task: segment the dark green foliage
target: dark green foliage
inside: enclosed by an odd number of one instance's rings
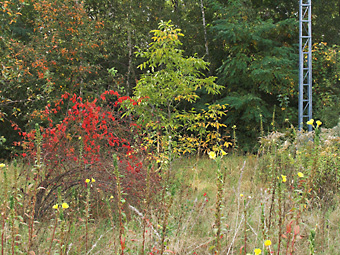
[[[339,46],[335,45],[333,46],[329,46],[325,43],[319,43],[314,45],[313,60],[313,84],[314,89],[313,91],[314,95],[313,99],[314,113],[314,118],[322,120],[324,124],[324,127],[330,128],[336,126],[339,121],[340,111],[340,102],[339,98],[340,90],[340,79],[339,75],[340,67],[340,63]]]
[[[313,9],[313,34],[314,42],[326,42],[331,45],[334,44],[339,44],[340,34],[340,2],[337,0],[331,0],[327,1],[319,0],[312,1]]]
[[[17,138],[10,127],[10,121],[15,121],[22,127],[29,123],[41,122],[39,114],[47,103],[51,103],[64,92],[75,92],[91,97],[107,89],[117,90],[123,95],[133,95],[136,85],[146,71],[136,68],[146,59],[134,54],[137,48],[148,48],[151,40],[150,30],[155,29],[160,21],[171,20],[176,28],[180,27],[184,35],[178,48],[183,51],[183,56],[198,56],[210,63],[208,69],[202,70],[203,75],[217,76],[219,84],[226,87],[218,98],[201,89],[195,91],[200,98],[194,105],[197,109],[204,108],[206,103],[213,104],[217,102],[229,103],[229,111],[224,123],[237,126],[240,141],[255,141],[259,133],[261,114],[265,131],[281,127],[287,118],[294,124],[297,118],[298,92],[298,22],[299,2],[294,0],[279,1],[263,0],[130,0],[125,1],[95,0],[78,1],[74,0],[59,0],[29,1],[2,1],[2,11],[0,15],[1,48],[0,111],[0,118],[7,122],[1,126],[1,135],[6,135],[8,146]],[[337,124],[339,104],[338,49],[340,18],[340,2],[335,0],[326,1],[313,0],[313,35],[314,49],[313,67],[314,87],[313,98],[314,116],[321,119],[328,128]],[[183,109],[189,109],[193,106],[183,102],[179,105]],[[275,108],[275,126],[271,124]],[[323,42],[328,43],[322,47],[317,47]],[[108,70],[116,70],[112,76]],[[329,53],[333,54],[329,60]]]
[[[280,109],[278,123],[282,124],[284,120],[283,115],[284,107],[280,107],[280,101],[277,100],[278,96],[285,96],[286,100],[291,100],[296,96],[297,82],[298,51],[291,37],[297,38],[297,20],[291,19],[275,22],[271,19],[262,19],[260,13],[251,5],[250,1],[230,1],[225,7],[217,6],[221,17],[215,21],[213,29],[216,33],[216,39],[224,44],[224,55],[223,64],[218,68],[219,83],[226,87],[218,101],[229,104],[229,111],[226,123],[230,125],[236,124],[239,131],[240,140],[250,142],[249,138],[253,141],[259,134],[261,122],[261,115],[265,127],[270,128],[271,120],[275,106]]]

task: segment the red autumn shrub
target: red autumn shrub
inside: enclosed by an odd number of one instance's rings
[[[67,199],[72,195],[71,188],[75,188],[81,192],[85,190],[86,186],[85,180],[94,178],[96,182],[92,184],[97,190],[101,189],[109,195],[115,195],[115,188],[116,184],[113,166],[113,154],[117,155],[119,159],[118,165],[122,178],[124,192],[127,193],[132,203],[142,197],[146,175],[143,165],[144,151],[139,142],[139,126],[130,121],[130,117],[123,117],[119,109],[120,103],[126,100],[133,100],[127,97],[121,97],[117,92],[107,91],[98,98],[92,101],[87,101],[77,95],[64,94],[61,99],[52,106],[48,105],[41,117],[49,124],[39,129],[21,133],[25,139],[22,144],[27,160],[32,164],[37,159],[41,161],[34,164],[41,164],[41,169],[34,174],[28,175],[28,179],[33,178],[38,184],[38,192],[36,196],[35,216],[40,217],[56,203],[58,190],[60,186],[63,195],[63,199]],[[64,117],[58,121],[57,115]]]

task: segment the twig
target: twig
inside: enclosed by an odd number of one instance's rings
[[[66,254],[68,255],[71,249],[73,244],[71,243],[70,243]]]
[[[89,251],[88,250],[87,254],[91,254],[89,253],[96,247],[98,242],[100,241],[102,237],[106,235],[107,233],[113,229],[114,228],[110,228],[107,232],[106,230],[106,233],[101,235],[98,239],[93,245]]]
[[[233,245],[233,243],[234,243],[239,230],[243,222],[244,218],[244,216],[243,216],[240,221],[238,227],[236,228],[234,236],[230,245],[228,249],[227,254],[229,254],[230,250]]]
[[[144,215],[140,212],[134,207],[130,205],[129,204],[129,208],[135,212],[144,220],[145,220],[145,219]],[[151,221],[148,221],[149,225],[149,226],[153,231],[159,239],[161,238],[159,234],[154,228],[150,222]]]
[[[215,238],[211,238],[210,240],[204,243],[197,246],[189,252],[186,254],[190,254],[195,250],[210,243],[210,242],[214,241]],[[189,248],[193,246],[194,245],[190,246]]]

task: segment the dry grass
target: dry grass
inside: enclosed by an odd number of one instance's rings
[[[91,194],[95,194],[89,205],[91,215],[86,234],[84,195],[78,194],[80,201],[70,200],[70,208],[64,210],[65,218],[55,220],[57,216],[53,212],[44,220],[37,220],[34,224],[34,237],[32,247],[27,251],[30,203],[29,196],[29,184],[21,173],[26,166],[17,166],[12,162],[1,169],[1,211],[2,215],[1,242],[1,254],[47,254],[51,244],[51,254],[85,254],[85,240],[88,240],[87,254],[161,254],[162,246],[165,254],[211,254],[216,253],[216,181],[216,162],[207,158],[186,158],[175,160],[172,166],[172,175],[163,192],[152,194],[152,201],[140,201],[137,206],[130,204],[128,195],[124,207],[123,226],[119,225],[119,216],[117,210],[117,201],[108,197],[105,193],[96,191],[96,182],[91,189]],[[314,254],[336,254],[340,249],[340,217],[338,185],[335,178],[332,184],[324,186],[325,181],[332,182],[327,176],[332,173],[338,179],[337,171],[339,160],[339,140],[333,131],[327,136],[325,131],[321,139],[321,146],[314,148],[313,143],[307,142],[305,146],[301,145],[301,138],[294,140],[286,139],[285,134],[274,134],[270,137],[263,138],[263,149],[260,156],[252,155],[243,156],[231,155],[223,157],[221,167],[223,174],[223,192],[221,198],[220,254],[245,254],[245,250],[252,255],[255,248],[278,252],[280,242],[280,254],[312,254],[311,243],[314,243]],[[124,228],[123,240],[118,240],[119,227]],[[300,170],[305,174],[303,183],[296,175]],[[272,242],[271,248],[265,247],[263,242],[269,238]],[[312,171],[316,171],[312,184],[307,188]],[[106,198],[111,205],[109,209],[105,202]],[[287,176],[287,182],[283,181],[282,175]],[[52,241],[54,227],[57,231]],[[310,239],[314,230],[315,238]],[[164,234],[164,244],[160,243]]]

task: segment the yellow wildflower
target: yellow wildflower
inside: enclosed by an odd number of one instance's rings
[[[94,183],[95,181],[95,179],[93,178],[91,178],[91,182]]]
[[[319,120],[316,121],[317,127],[318,127],[322,125],[322,122]]]
[[[216,153],[214,151],[210,151],[208,154],[210,159],[215,159],[216,157]]]
[[[1,163],[0,166],[0,168],[4,168],[6,165],[3,163]]]
[[[241,197],[245,196],[241,193],[240,196]]]
[[[309,119],[311,120],[307,121],[308,126],[309,125],[313,125],[314,121],[314,119]]]
[[[272,244],[271,241],[272,240],[265,240],[264,245],[266,246],[270,246]]]
[[[286,182],[287,180],[285,175],[281,175],[282,179],[282,182]]]
[[[62,203],[62,208],[65,209],[69,208],[69,205],[66,203]]]
[[[298,176],[302,178],[303,176],[304,178],[304,174],[302,172],[298,172]]]
[[[88,183],[90,182],[90,179],[86,179],[85,182]]]
[[[78,140],[81,140],[83,138],[80,136],[79,135]]]
[[[58,209],[58,204],[56,204],[51,208],[55,209]]]
[[[254,249],[254,251],[255,255],[258,255],[262,253],[261,249],[257,248],[258,249]]]
[[[221,155],[223,156],[227,154],[224,150],[221,150]]]

